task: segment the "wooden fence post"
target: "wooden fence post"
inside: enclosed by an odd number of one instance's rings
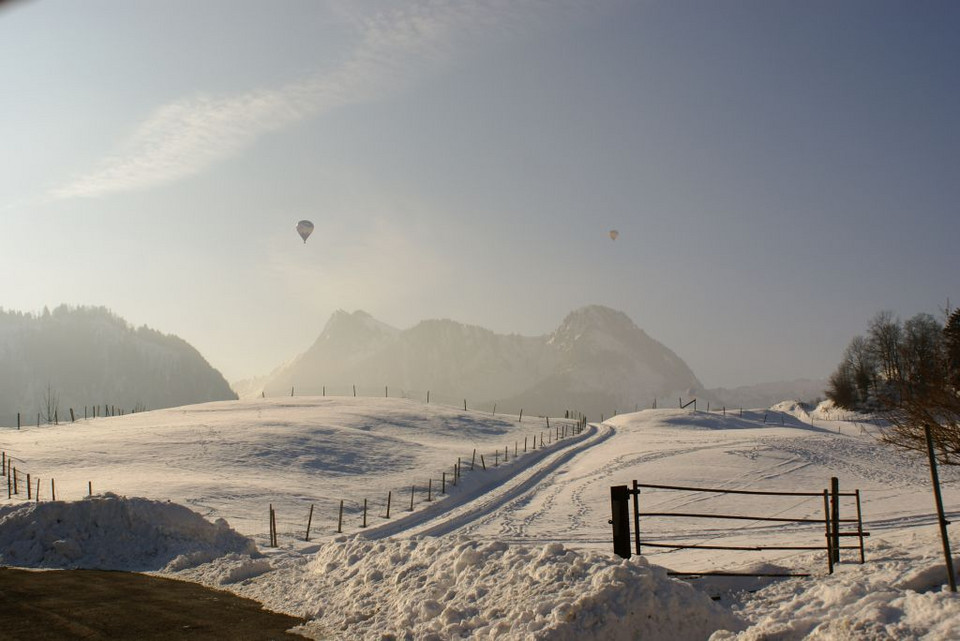
[[[390,512],[392,495],[392,491],[388,491],[388,497],[386,507],[386,514],[385,518],[388,519],[390,518]]]
[[[363,522],[362,527],[365,528],[367,527],[367,500],[365,497],[364,501],[363,514]]]
[[[38,478],[37,480],[35,498],[36,496],[36,500],[39,504],[40,498],[40,479]]]
[[[441,494],[445,494],[446,478],[446,472],[442,472],[442,485]]]
[[[411,487],[410,506],[409,511],[413,512],[414,506],[415,485],[412,485]]]
[[[481,455],[481,460],[482,468],[484,471],[486,470],[484,458],[482,454]]]
[[[88,481],[88,496],[91,497],[92,497],[92,481]]]
[[[432,478],[431,478],[429,479],[428,480],[428,492],[427,501],[430,502],[432,501]]]
[[[342,528],[343,512],[344,502],[341,498],[339,510],[338,524],[337,533],[342,533]]]
[[[71,407],[69,411],[70,411],[71,421],[72,423],[75,422],[75,417],[73,408]]]
[[[32,497],[32,493],[31,476],[28,472],[26,481],[27,491],[27,498],[29,501]]]
[[[51,480],[51,499],[52,501],[56,501],[55,485],[55,481],[52,477]]]

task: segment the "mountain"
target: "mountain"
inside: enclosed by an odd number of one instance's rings
[[[83,417],[84,408],[99,405],[101,415],[105,404],[126,410],[163,408],[216,400],[237,399],[221,374],[210,366],[197,350],[178,337],[164,334],[144,326],[134,329],[124,320],[101,307],[60,307],[51,311],[45,310],[40,316],[0,310],[0,425],[15,427],[19,411],[23,423],[36,423],[38,412],[43,420],[68,421],[70,408]]]
[[[589,306],[571,312],[554,332],[538,337],[497,334],[489,330],[448,320],[426,320],[404,331],[379,322],[363,311],[334,313],[313,345],[288,365],[270,376],[261,389],[266,394],[352,394],[354,384],[360,396],[386,394],[424,399],[427,389],[435,401],[459,404],[466,398],[470,407],[516,413],[523,408],[527,413],[561,415],[569,408],[596,417],[649,406],[655,398],[693,397],[702,386],[688,366],[674,352],[650,337],[621,312],[600,306]]]

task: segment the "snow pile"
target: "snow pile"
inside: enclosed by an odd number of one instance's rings
[[[637,558],[627,561],[606,554],[575,552],[556,542],[544,546],[512,545],[502,542],[480,542],[461,537],[423,538],[377,542],[341,538],[321,546],[311,562],[278,570],[230,589],[265,602],[268,607],[313,619],[300,632],[318,638],[377,639],[530,639],[615,641],[640,638],[705,639],[716,629],[743,629],[743,624],[701,592],[668,577],[664,570]]]
[[[931,536],[919,543],[915,541],[906,549],[879,540],[871,548],[873,559],[864,565],[839,565],[835,574],[810,581],[788,581],[772,584],[747,597],[738,613],[753,623],[748,629],[739,633],[720,631],[710,637],[710,641],[760,641],[766,639],[816,639],[820,640],[881,639],[948,641],[960,638],[960,596],[947,591],[947,579],[942,557],[938,559],[936,542]],[[912,550],[923,550],[927,554],[919,559]]]
[[[74,502],[59,501],[16,505],[0,507],[0,565],[40,568],[75,568],[140,571],[186,568],[229,553],[260,556],[253,542],[237,533],[222,519],[213,524],[184,506],[138,498],[126,498],[109,493]]]

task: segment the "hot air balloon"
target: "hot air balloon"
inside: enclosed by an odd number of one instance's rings
[[[304,243],[305,243],[313,231],[314,227],[313,223],[308,220],[302,220],[298,222],[298,223],[296,228]]]
[[[618,231],[614,229],[615,230],[610,230],[609,235],[611,239],[611,240],[615,241],[618,237],[619,236],[619,232]]]

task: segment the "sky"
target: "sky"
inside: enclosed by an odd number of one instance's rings
[[[960,3],[859,2],[549,0],[285,1],[22,0],[0,6],[0,307],[32,313],[62,304],[105,306],[130,322],[184,337],[231,381],[265,374],[309,347],[335,309],[362,310],[400,329],[428,318],[447,318],[504,333],[546,335],[574,308],[597,303],[620,310],[685,360],[707,388],[828,376],[848,343],[880,309],[905,318],[960,302],[960,118]],[[294,230],[299,219],[313,220],[315,232],[304,244]]]

